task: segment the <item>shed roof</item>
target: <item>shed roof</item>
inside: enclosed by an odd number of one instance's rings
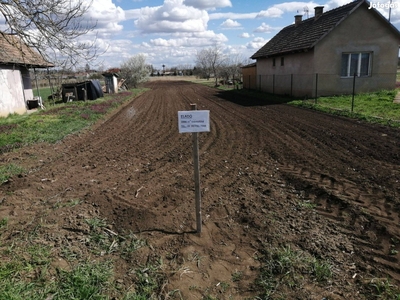
[[[317,18],[312,17],[297,24],[290,25],[284,28],[268,42],[254,54],[251,58],[254,59],[282,54],[308,50],[312,48],[333,29],[337,26],[353,12],[362,5],[370,6],[366,0],[357,0],[350,3],[328,11],[322,14]],[[400,34],[396,28],[385,19],[379,12],[372,8],[371,11],[373,11],[388,24],[387,25],[400,37]]]
[[[245,68],[249,68],[256,67],[256,63],[250,63],[250,64],[243,66],[242,65],[242,69]]]
[[[37,52],[31,48],[26,45],[19,37],[15,35],[5,34],[0,32],[0,64],[11,64],[24,65],[28,67],[39,67],[37,68],[53,67],[54,65],[46,60]]]

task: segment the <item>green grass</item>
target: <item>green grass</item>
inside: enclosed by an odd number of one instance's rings
[[[400,300],[400,288],[396,285],[391,283],[390,280],[383,278],[374,278],[367,284],[367,288],[368,288],[375,299],[381,299]]]
[[[124,257],[130,259],[130,255],[142,247],[148,247],[145,241],[132,234],[120,235],[106,229],[107,225],[106,220],[98,218],[86,219],[86,222],[90,228],[84,247],[91,250],[91,255],[77,255],[67,243],[62,246],[58,255],[53,246],[43,242],[47,240],[42,235],[44,227],[37,226],[30,230],[25,230],[11,240],[4,237],[0,244],[0,299],[20,300],[31,299],[52,299],[56,300],[73,299],[127,299],[150,299],[160,292],[165,283],[165,276],[162,269],[164,265],[161,259],[149,259],[145,266],[133,264],[131,272],[134,282],[126,287],[120,285],[115,277],[115,258],[120,259]],[[58,261],[61,257],[68,263],[67,267],[54,266],[53,262]],[[9,220],[3,219],[0,223],[0,238],[7,225]],[[107,254],[112,252],[116,255],[113,260]],[[101,235],[100,241],[93,237]],[[103,251],[112,247],[113,251]]]
[[[73,267],[72,270],[64,270],[60,269],[55,273],[50,273],[51,251],[50,247],[34,245],[28,248],[24,256],[16,257],[8,263],[2,263],[0,266],[0,299],[20,300],[27,299],[57,299],[61,300],[66,299],[110,299],[107,295],[106,291],[111,287],[112,279],[112,265],[108,262],[99,263],[94,261],[83,262]]]
[[[52,104],[54,103],[53,100],[48,100],[48,98],[52,93],[50,86],[45,88],[40,88],[39,91],[37,89],[33,89],[33,92],[34,96],[38,96],[40,95],[45,106],[48,104]],[[54,91],[55,93],[55,90]]]
[[[0,118],[0,154],[27,145],[40,142],[45,142],[54,143],[64,138],[66,135],[77,132],[89,126],[103,117],[108,113],[118,107],[123,103],[134,97],[138,94],[144,91],[144,89],[139,89],[106,97],[93,101],[78,101],[60,104],[51,107],[45,110],[39,110],[35,113],[22,115],[11,115],[6,118]]]
[[[11,176],[21,174],[25,172],[25,170],[21,167],[15,164],[14,164],[10,163],[12,164],[8,164],[0,166],[0,184],[7,181]]]
[[[261,264],[260,274],[256,284],[261,291],[260,296],[264,299],[270,299],[271,296],[286,288],[292,291],[301,290],[302,286],[308,282],[315,282],[322,285],[327,281],[332,278],[332,267],[329,262],[318,259],[305,252],[298,250],[294,250],[289,246],[278,248],[270,248],[266,246],[262,251],[262,255],[258,258]]]
[[[316,100],[309,100],[305,101],[301,100],[295,100],[290,102],[290,104],[302,107],[305,107],[338,115],[340,115],[362,120],[373,123],[378,123],[395,127],[400,127],[400,104],[393,103],[394,98],[399,90],[383,90],[378,92],[372,93],[357,94],[352,102],[352,95],[346,95],[331,97],[321,97]]]

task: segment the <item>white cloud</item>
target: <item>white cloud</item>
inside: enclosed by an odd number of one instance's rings
[[[175,35],[172,39],[167,39],[161,38],[151,39],[149,43],[152,47],[172,47],[176,48],[181,47],[206,47],[212,45],[224,43],[228,41],[225,35],[221,34],[216,34],[211,31],[204,31],[206,32],[188,34],[182,33]]]
[[[257,50],[264,46],[268,41],[260,37],[256,37],[258,38],[255,38],[250,42],[246,44],[246,48],[251,49]]]
[[[257,17],[258,13],[217,13],[211,13],[209,14],[209,18],[210,20],[221,19],[253,19]]]
[[[89,8],[86,17],[96,22],[96,28],[95,30],[101,33],[106,33],[111,34],[122,30],[124,26],[117,24],[125,19],[125,14],[124,10],[120,7],[115,5],[111,0],[93,0],[92,4]],[[112,18],[109,17],[112,16]]]
[[[236,28],[241,26],[242,25],[238,22],[231,19],[228,19],[222,23],[221,26],[221,27],[228,28]]]
[[[277,18],[282,17],[284,13],[305,14],[307,9],[310,15],[314,15],[314,10],[313,10],[315,6],[319,6],[321,5],[314,2],[298,2],[292,1],[294,2],[287,2],[276,4],[272,6],[266,10],[260,11],[257,15],[258,18]],[[349,0],[333,0],[329,2],[339,2],[343,1],[348,4]],[[337,5],[333,5],[336,7]]]
[[[243,33],[239,35],[239,37],[244,38],[250,38],[250,34],[248,33]]]
[[[303,13],[305,9],[308,9],[310,13],[313,12],[314,7],[319,6],[320,6],[320,4],[313,2],[286,2],[278,4],[272,6],[271,8],[277,9],[282,11],[285,12],[299,13]],[[350,1],[348,0],[344,0],[348,3]]]
[[[261,25],[262,26],[257,27],[254,31],[254,32],[263,33],[271,33],[271,32],[279,29],[280,28],[272,27],[269,25],[263,22]]]
[[[206,11],[183,5],[182,0],[165,0],[163,6],[153,7],[145,7],[140,10],[140,14],[138,18],[135,22],[135,24],[142,33],[162,33],[185,32],[200,32],[207,29],[208,15]]]
[[[276,7],[271,7],[271,8],[259,12],[256,17],[259,18],[277,18],[282,16],[284,12],[283,10]]]
[[[184,0],[184,4],[190,6],[200,9],[210,10],[214,10],[215,8],[232,7],[232,4],[230,0]]]

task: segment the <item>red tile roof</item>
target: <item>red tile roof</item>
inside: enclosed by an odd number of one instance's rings
[[[28,67],[36,67],[40,68],[49,67],[53,67],[54,65],[47,61],[38,53],[31,48],[26,45],[18,36],[14,35],[5,34],[0,32],[0,64],[11,64],[24,65]]]

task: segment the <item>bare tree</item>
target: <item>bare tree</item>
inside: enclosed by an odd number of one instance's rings
[[[122,79],[125,79],[125,83],[128,88],[136,88],[139,84],[147,79],[151,71],[151,66],[146,64],[146,59],[143,54],[139,54],[130,58],[121,65],[121,75]]]
[[[90,20],[84,21],[85,16],[92,2],[81,0],[0,0],[0,20],[4,18],[5,24],[1,26],[3,29],[0,33],[5,39],[10,35],[16,35],[30,47],[35,49],[46,59],[59,65],[62,61],[62,67],[67,68],[71,67],[83,62],[89,61],[97,57],[98,48],[95,45],[95,39],[90,42],[80,42],[80,37],[90,32],[95,28],[96,24]]]
[[[203,49],[196,54],[196,64],[198,69],[200,70],[201,74],[207,78],[210,78],[214,74],[215,81],[215,85],[219,84],[218,83],[219,69],[223,63],[225,58],[220,47],[216,46],[215,47]]]
[[[245,58],[239,54],[235,54],[237,55],[232,55],[224,60],[224,62],[222,66],[221,67],[221,74],[224,79],[228,80],[232,79],[234,83],[236,79],[237,80],[241,80],[242,74],[242,67],[247,64],[249,60]]]

